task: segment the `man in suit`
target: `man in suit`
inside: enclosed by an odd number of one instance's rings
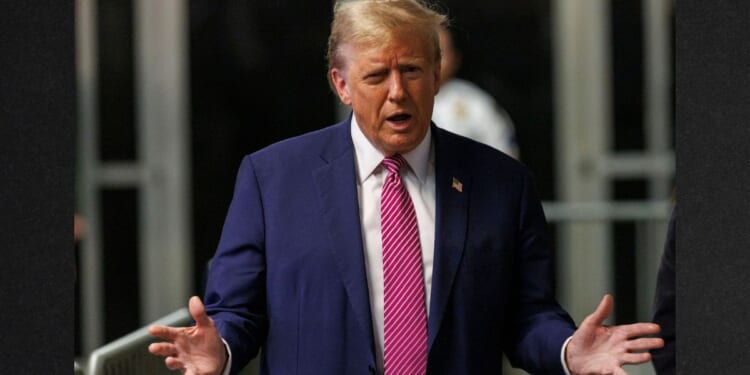
[[[447,19],[417,0],[355,0],[336,3],[328,51],[330,84],[343,103],[352,108],[352,116],[342,123],[270,146],[243,159],[218,249],[212,262],[204,304],[194,296],[189,305],[196,324],[192,327],[151,327],[151,333],[167,341],[150,345],[150,352],[166,357],[166,366],[191,374],[237,373],[262,347],[261,372],[267,374],[471,374],[502,373],[501,352],[505,352],[513,364],[533,373],[623,374],[622,365],[650,361],[649,349],[661,346],[661,339],[640,337],[658,332],[658,326],[649,322],[607,328],[601,324],[612,311],[612,298],[606,295],[598,309],[577,328],[553,296],[551,252],[545,231],[545,219],[528,170],[513,159],[492,148],[437,128],[430,120],[440,75],[440,53],[437,30]]]

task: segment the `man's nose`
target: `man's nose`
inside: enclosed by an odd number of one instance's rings
[[[396,72],[396,73],[391,74],[390,80],[389,95],[389,100],[398,102],[403,100],[406,96],[406,93],[404,87],[403,81],[403,77],[400,73]]]

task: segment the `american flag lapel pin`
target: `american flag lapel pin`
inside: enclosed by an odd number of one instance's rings
[[[451,187],[457,191],[460,192],[464,191],[463,190],[463,186],[461,182],[457,179],[454,176],[452,179],[452,183]]]

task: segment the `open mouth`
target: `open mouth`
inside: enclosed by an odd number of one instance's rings
[[[408,114],[396,114],[398,115],[389,116],[387,119],[388,121],[396,123],[403,123],[409,120],[412,116]]]

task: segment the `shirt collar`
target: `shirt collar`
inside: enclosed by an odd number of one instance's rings
[[[356,116],[351,115],[351,135],[354,147],[357,170],[360,183],[364,182],[376,169],[381,163],[385,156],[371,144],[361,130],[356,120]],[[431,138],[431,128],[428,128],[426,135],[415,149],[402,155],[418,179],[420,183],[424,183],[428,172],[428,165],[430,158],[432,145]]]

